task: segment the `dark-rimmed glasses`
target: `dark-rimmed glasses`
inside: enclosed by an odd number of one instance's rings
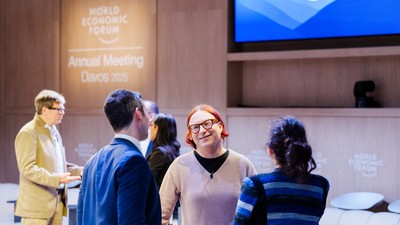
[[[46,107],[50,110],[57,110],[59,114],[65,113],[65,108],[60,108],[62,107],[57,108],[51,107]]]
[[[206,130],[207,130],[211,129],[214,124],[218,122],[218,120],[214,119],[210,119],[206,120],[201,123],[197,124],[193,124],[189,126],[188,127],[188,128],[192,134],[197,134],[200,130],[200,126],[201,126]]]

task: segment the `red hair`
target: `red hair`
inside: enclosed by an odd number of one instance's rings
[[[186,127],[190,126],[189,125],[189,122],[193,114],[199,111],[205,111],[213,115],[218,121],[221,125],[222,125],[223,129],[221,133],[221,137],[223,140],[227,137],[229,136],[229,132],[228,132],[222,119],[220,115],[217,110],[210,106],[211,105],[201,104],[203,105],[198,105],[193,108],[189,114],[187,120]],[[196,144],[194,142],[191,138],[191,133],[189,129],[187,129],[186,134],[186,143],[190,144],[192,147],[196,148]]]

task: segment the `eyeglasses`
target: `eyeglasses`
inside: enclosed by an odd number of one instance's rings
[[[189,126],[188,127],[188,128],[192,134],[197,134],[200,130],[200,125],[206,130],[207,130],[211,129],[214,124],[218,122],[218,120],[214,119],[210,119],[206,120],[199,124],[193,124]]]
[[[50,110],[57,110],[59,114],[65,113],[65,108],[58,107],[60,108],[46,107]]]

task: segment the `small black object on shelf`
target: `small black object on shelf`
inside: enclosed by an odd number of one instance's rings
[[[367,94],[365,93],[371,92],[375,90],[375,82],[371,80],[366,80],[364,81],[358,81],[355,83],[353,92],[356,99],[355,106],[357,108],[366,108],[381,107],[379,103],[375,101],[373,97],[367,96]]]

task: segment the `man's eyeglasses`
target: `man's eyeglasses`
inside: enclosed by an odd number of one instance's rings
[[[60,108],[46,107],[50,110],[57,110],[59,114],[65,113],[65,108],[58,107]]]
[[[218,120],[214,119],[209,119],[207,120],[206,120],[199,124],[193,124],[189,126],[188,127],[188,128],[192,134],[197,134],[200,130],[200,126],[201,126],[206,130],[207,130],[211,129],[214,124],[218,122]]]

